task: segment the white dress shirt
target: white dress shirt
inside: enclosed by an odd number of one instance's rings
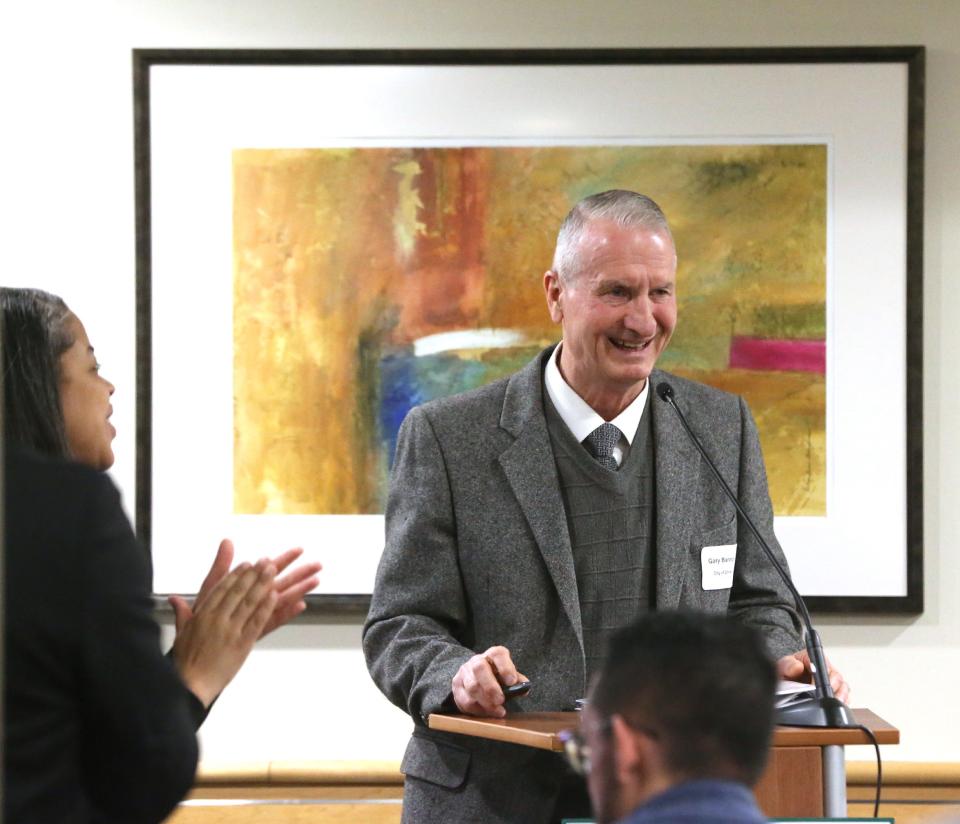
[[[559,370],[559,358],[562,345],[562,340],[552,354],[546,366],[544,379],[548,396],[562,419],[576,439],[582,443],[585,438],[606,420],[602,417],[585,402],[565,380]],[[616,417],[609,422],[616,426],[621,432],[621,436],[612,453],[619,467],[620,466],[633,441],[641,421],[649,388],[649,379],[639,395]]]

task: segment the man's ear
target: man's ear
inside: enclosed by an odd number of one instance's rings
[[[618,780],[622,786],[630,787],[643,786],[649,778],[656,755],[650,748],[657,746],[653,740],[630,727],[621,715],[617,714],[611,717],[612,725],[611,732],[616,759],[615,766]]]
[[[563,293],[563,287],[558,273],[552,269],[546,271],[544,275],[543,282],[547,304],[550,316],[554,323],[561,323],[563,319],[562,299]]]

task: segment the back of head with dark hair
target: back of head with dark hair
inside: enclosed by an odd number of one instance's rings
[[[42,454],[65,458],[69,457],[59,390],[59,357],[74,343],[66,326],[71,311],[59,297],[34,289],[0,287],[0,327],[2,331],[2,361],[4,404],[4,437],[7,442],[25,445]]]
[[[602,715],[621,714],[630,725],[654,730],[662,747],[667,768],[679,779],[728,778],[752,785],[759,777],[766,762],[772,728],[776,672],[761,637],[752,629],[727,618],[697,613],[664,611],[651,613],[612,636],[607,658],[590,698],[591,706]]]

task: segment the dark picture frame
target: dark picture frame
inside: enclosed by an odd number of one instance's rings
[[[902,175],[905,203],[895,204],[902,215],[902,280],[898,285],[905,310],[902,340],[902,400],[897,420],[903,420],[902,463],[906,478],[892,480],[904,494],[897,524],[902,524],[903,545],[895,538],[896,565],[905,585],[897,594],[842,593],[804,596],[810,610],[826,613],[914,614],[923,612],[923,361],[922,356],[924,113],[925,49],[921,46],[833,48],[417,50],[235,50],[135,49],[133,58],[136,226],[137,418],[136,527],[139,536],[150,549],[160,521],[178,516],[175,510],[158,511],[155,483],[157,458],[169,445],[157,442],[155,356],[166,344],[155,322],[167,291],[176,288],[156,259],[177,244],[177,237],[155,223],[163,214],[156,199],[163,179],[157,179],[158,134],[189,128],[193,124],[170,122],[155,110],[156,73],[170,67],[228,70],[284,67],[288,69],[373,67],[381,69],[421,67],[429,83],[430,72],[452,67],[522,71],[533,66],[557,72],[567,68],[642,67],[746,67],[759,74],[780,66],[801,74],[833,67],[862,67],[866,77],[876,67],[895,67],[904,72],[904,99],[895,101],[903,112],[902,152],[889,163],[893,176]],[[353,591],[309,595],[309,612],[360,615],[367,611],[369,591]],[[874,403],[881,406],[888,401],[878,393]],[[865,553],[864,549],[851,546],[851,552]]]

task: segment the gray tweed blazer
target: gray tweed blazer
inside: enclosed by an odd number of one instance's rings
[[[386,513],[386,542],[363,635],[363,647],[371,677],[388,698],[414,718],[414,730],[401,767],[406,775],[403,822],[547,822],[564,775],[564,765],[554,753],[428,730],[426,716],[451,709],[451,680],[461,665],[475,653],[501,643],[534,686],[528,697],[512,702],[513,711],[569,710],[586,689],[580,608],[566,518],[543,407],[542,371],[550,348],[513,376],[482,388],[413,408],[401,426]],[[726,612],[761,629],[774,656],[801,648],[799,625],[787,592],[685,434],[672,410],[656,397],[652,399],[656,484],[656,607]],[[741,398],[655,370],[652,385],[669,378],[681,408],[785,567],[786,563],[772,530],[772,511],[758,436],[748,408]],[[732,588],[704,591],[701,585],[701,548],[727,544],[738,544]]]

